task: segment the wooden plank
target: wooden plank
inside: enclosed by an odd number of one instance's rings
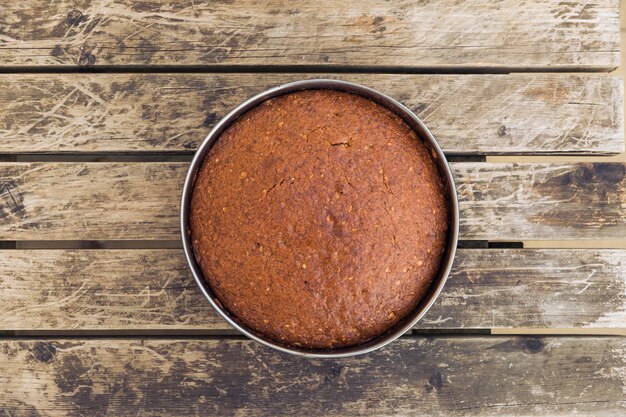
[[[467,239],[502,240],[516,241],[525,240],[575,239],[620,239],[626,236],[626,165],[620,163],[547,164],[452,163],[459,199],[460,213],[460,237]]]
[[[72,239],[96,240],[101,239],[179,239],[178,210],[182,185],[188,164],[183,163],[0,163],[0,196],[2,204],[0,214],[0,238],[5,240],[20,239],[42,240],[47,239],[67,240]]]
[[[179,198],[188,163],[0,163],[0,240],[82,239],[87,240],[112,239],[179,239],[178,218]],[[619,163],[516,164],[512,163],[451,163],[457,186],[460,204],[460,239],[497,240],[512,241],[550,239],[601,239],[622,238],[626,233],[626,165]]]
[[[623,80],[619,77],[564,75],[415,75],[343,74],[28,74],[0,76],[0,147],[1,153],[104,152],[192,152],[221,117],[245,99],[272,86],[295,80],[319,77],[344,79],[370,86],[400,100],[415,112],[429,127],[447,153],[477,154],[593,154],[618,153],[624,151]]]
[[[249,0],[240,2],[180,3],[159,0],[148,2],[121,0],[88,1],[78,4],[66,0],[42,4],[30,2],[13,2],[5,5],[0,13],[0,61],[5,66],[216,65],[358,65],[370,67],[440,68],[469,67],[521,69],[610,69],[619,65],[619,0],[595,0],[582,2],[553,0],[539,0],[527,3],[509,0],[487,3],[477,0],[458,2],[416,2],[408,0],[395,0],[383,3],[373,0],[343,3],[308,0],[289,5],[277,0],[260,3]]]
[[[554,328],[596,327],[609,328],[626,328],[626,250],[565,249],[561,250],[499,249],[459,249],[452,271],[441,296],[419,325],[423,328],[513,328],[517,327]]]
[[[624,392],[626,388],[626,337],[552,337],[492,337],[425,337],[400,339],[381,350],[359,357],[331,360],[309,360],[275,352],[252,341],[198,339],[176,340],[149,339],[141,340],[107,339],[85,340],[5,340],[0,342],[0,382],[3,388],[0,407],[7,415],[174,416],[194,416],[207,415],[260,417],[281,415],[298,416],[387,416],[396,415],[427,416],[569,416],[573,415],[620,416],[626,411]]]
[[[215,314],[196,286],[180,250],[0,250],[0,291],[3,301],[0,305],[0,330],[93,330],[232,329]],[[469,329],[532,327],[574,328],[583,327],[626,328],[626,250],[599,250],[459,249],[452,272],[441,297],[417,326],[426,329]]]

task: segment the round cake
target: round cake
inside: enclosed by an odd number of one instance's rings
[[[333,90],[308,90],[283,95],[264,102],[244,114],[225,130],[208,152],[195,180],[190,208],[190,233],[195,256],[205,278],[221,304],[240,323],[263,336],[293,346],[321,349],[345,347],[365,342],[393,328],[416,308],[438,271],[445,247],[448,227],[448,204],[443,183],[434,160],[436,156],[404,121],[387,109],[361,96]]]

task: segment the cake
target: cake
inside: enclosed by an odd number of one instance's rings
[[[306,90],[283,95],[266,101],[243,114],[223,132],[208,152],[196,176],[190,204],[190,235],[195,256],[205,278],[222,306],[242,325],[262,336],[292,346],[320,349],[329,349],[361,344],[393,328],[416,308],[438,271],[445,247],[448,227],[448,205],[444,185],[434,160],[437,156],[404,121],[387,109],[365,97],[333,90]]]

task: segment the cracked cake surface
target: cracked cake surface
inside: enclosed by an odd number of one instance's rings
[[[195,255],[205,278],[221,304],[241,323],[259,334],[290,345],[314,348],[336,348],[363,343],[394,327],[417,306],[437,273],[445,247],[448,224],[448,207],[443,184],[430,150],[409,126],[389,110],[361,96],[332,90],[307,90],[288,94],[263,102],[240,117],[224,131],[209,151],[196,177],[190,207],[190,232]]]

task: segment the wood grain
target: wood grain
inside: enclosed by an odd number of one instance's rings
[[[494,337],[433,337],[403,338],[380,350],[364,356],[332,360],[308,360],[275,352],[252,341],[196,339],[178,340],[147,339],[141,340],[107,339],[84,340],[5,340],[0,342],[0,382],[3,388],[0,407],[7,415],[50,416],[75,415],[106,416],[194,416],[207,415],[260,417],[281,415],[298,416],[385,416],[400,415],[423,416],[568,416],[574,415],[621,416],[626,410],[625,391],[626,338],[608,337],[555,337],[539,338]]]
[[[466,239],[509,240],[592,239],[620,239],[626,236],[626,165],[621,163],[544,164],[455,163],[451,165],[459,198],[460,214],[460,237]]]
[[[0,250],[0,330],[18,331],[67,330],[191,330],[195,329],[226,330],[232,328],[215,314],[196,286],[180,250]],[[626,328],[626,250],[599,250],[459,249],[451,275],[438,301],[417,325],[424,329],[471,329],[528,327],[576,328],[581,327]]]
[[[272,86],[307,78],[339,78],[373,87],[401,101],[415,112],[429,127],[447,153],[476,154],[594,154],[617,153],[624,151],[623,80],[618,77],[564,75],[438,75],[324,74],[27,74],[0,76],[0,144],[0,153],[116,152],[192,152],[217,121],[242,101]]]
[[[292,4],[274,0],[261,3],[252,1],[172,2],[161,0],[142,2],[127,0],[82,1],[78,3],[66,0],[42,4],[34,1],[8,2],[0,12],[0,62],[5,66],[219,65],[358,65],[370,67],[428,68],[470,67],[520,69],[609,69],[619,65],[619,0],[596,0],[583,2],[552,0],[537,0],[530,2],[503,0],[486,3],[481,1],[443,2],[396,0],[382,3],[375,0],[343,3],[308,0]]]
[[[183,180],[188,163],[9,163],[0,165],[0,235],[2,239],[57,239],[61,240],[74,239],[94,240],[103,239],[179,239],[179,230],[177,216]]]
[[[178,211],[181,189],[188,165],[184,163],[0,163],[0,240],[25,240],[174,239],[179,240]],[[457,187],[460,204],[460,239],[499,240],[510,241],[552,239],[601,239],[622,238],[626,233],[626,165],[618,163],[519,164],[505,163],[452,163],[452,168]]]

